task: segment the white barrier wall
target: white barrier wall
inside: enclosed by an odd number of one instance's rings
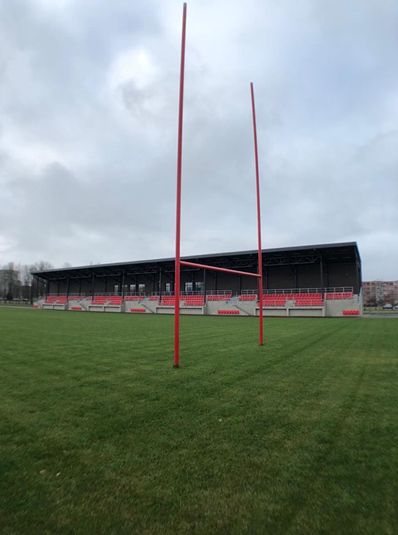
[[[50,304],[41,299],[34,303],[34,307],[52,310],[73,310],[73,307],[81,307],[83,311],[102,312],[116,312],[166,314],[174,314],[174,306],[161,305],[158,300],[154,300],[145,297],[132,301],[125,301],[121,306],[110,304],[92,304],[91,297],[76,297],[76,299],[69,299],[68,304]],[[343,310],[359,310],[362,315],[363,306],[361,295],[354,295],[351,299],[331,300],[326,299],[323,306],[296,306],[294,301],[287,301],[285,306],[263,306],[263,316],[290,317],[343,317]],[[180,313],[186,315],[219,315],[219,311],[237,311],[242,316],[258,316],[259,310],[257,301],[241,301],[235,296],[228,299],[215,301],[207,301],[206,306],[180,306]],[[136,311],[131,311],[132,308],[141,309]]]

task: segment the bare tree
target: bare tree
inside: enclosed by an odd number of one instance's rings
[[[38,272],[47,270],[53,267],[49,262],[41,261],[31,265],[23,264],[17,264],[10,262],[0,268],[0,300],[13,300],[17,299],[32,300],[39,296],[44,295],[45,291],[45,281],[32,275],[33,272]]]

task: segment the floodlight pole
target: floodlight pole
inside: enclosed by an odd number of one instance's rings
[[[181,266],[180,262],[181,222],[181,195],[182,173],[182,153],[183,131],[183,111],[184,89],[185,53],[186,29],[186,21],[187,5],[185,2],[183,6],[182,31],[181,50],[180,76],[179,99],[178,136],[177,161],[177,177],[176,200],[176,231],[175,254],[175,283],[174,287],[175,301],[174,328],[174,367],[179,368],[180,330],[180,274]]]
[[[258,283],[259,305],[259,345],[263,345],[263,274],[262,251],[261,228],[261,217],[260,194],[259,164],[258,155],[257,131],[256,122],[255,102],[254,95],[254,87],[252,81],[250,84],[251,95],[252,113],[253,124],[254,144],[255,165],[256,183],[257,222],[258,238],[258,272],[259,276]]]

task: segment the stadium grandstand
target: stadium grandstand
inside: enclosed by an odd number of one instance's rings
[[[263,268],[264,272],[263,305],[264,316],[356,316],[362,314],[362,292],[361,259],[356,242],[263,249]],[[34,307],[58,310],[170,314],[174,313],[175,297],[173,292],[174,276],[174,258],[137,261],[55,269],[32,273],[34,277],[45,284],[45,294],[34,303]],[[257,281],[249,277],[188,267],[183,267],[181,274],[181,314],[255,316],[259,314]],[[234,252],[184,257],[188,261],[250,272],[257,272],[257,251]]]

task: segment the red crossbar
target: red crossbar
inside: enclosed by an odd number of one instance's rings
[[[186,261],[180,260],[180,264],[185,266],[192,267],[201,268],[216,271],[224,272],[233,274],[237,275],[250,276],[258,278],[261,276],[257,273],[246,272],[242,271],[225,268],[219,267],[203,264]]]

